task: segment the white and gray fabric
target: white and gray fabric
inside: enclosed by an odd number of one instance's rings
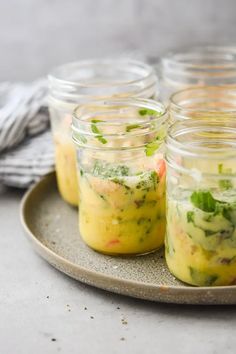
[[[29,84],[12,84],[7,82],[0,84],[0,184],[24,188],[29,186],[54,168],[54,156],[52,140],[49,130],[49,118],[47,106],[47,84],[46,80],[39,80]]]

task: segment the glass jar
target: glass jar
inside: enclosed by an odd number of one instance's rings
[[[236,114],[236,86],[228,87],[223,86],[219,87],[215,86],[211,87],[200,87],[190,88],[174,93],[170,98],[170,102],[169,109],[171,121],[193,119],[212,119],[217,118],[221,119],[230,118],[234,118]]]
[[[164,100],[168,100],[171,94],[175,92],[189,87],[200,86],[220,86],[225,85],[227,86],[236,85],[236,47],[228,46],[200,46],[202,47],[189,48],[188,50],[171,53],[162,59],[161,64],[162,94]]]
[[[72,143],[71,138],[70,128],[72,117],[72,113],[76,106],[84,103],[95,98],[110,96],[134,96],[148,98],[157,96],[157,79],[152,68],[148,65],[129,59],[115,59],[113,60],[97,60],[83,61],[67,64],[56,68],[49,76],[49,88],[50,92],[49,103],[51,122],[55,146],[55,159],[57,179],[60,193],[64,200],[73,205],[78,205],[78,192],[76,170],[76,162],[75,149]]]
[[[111,99],[103,101],[96,101],[78,108],[74,113],[72,127],[73,139],[77,149],[80,203],[79,214],[79,227],[81,235],[86,244],[95,250],[109,255],[133,255],[149,253],[163,245],[165,232],[165,163],[163,158],[162,145],[166,130],[167,120],[167,114],[163,105],[152,100],[138,99]]]
[[[212,286],[236,284],[236,130],[235,115],[234,119],[190,120],[176,122],[169,130],[166,141],[167,185],[167,228],[165,244],[166,248],[166,260],[171,273],[184,282],[198,286]]]

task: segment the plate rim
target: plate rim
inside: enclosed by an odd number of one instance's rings
[[[40,255],[44,259],[53,266],[62,272],[75,279],[99,288],[103,288],[77,278],[76,278],[71,274],[60,269],[48,259],[48,256],[57,260],[61,264],[63,263],[74,269],[78,272],[82,271],[81,279],[85,273],[88,278],[99,278],[107,282],[111,281],[117,285],[115,286],[124,285],[138,289],[142,288],[149,291],[154,291],[162,293],[162,295],[168,291],[168,295],[172,297],[179,295],[183,292],[187,298],[188,295],[196,294],[195,296],[204,292],[208,293],[209,296],[215,294],[217,297],[226,292],[236,293],[236,285],[229,286],[201,287],[196,287],[188,285],[179,286],[177,285],[157,285],[154,283],[145,283],[138,281],[123,279],[115,276],[111,276],[94,270],[90,270],[82,266],[79,266],[75,263],[61,256],[42,243],[32,232],[27,222],[26,211],[27,205],[33,193],[38,189],[40,185],[46,182],[51,178],[55,178],[55,171],[53,171],[44,176],[26,191],[23,196],[20,203],[20,222],[23,227],[24,233],[31,242],[36,250]],[[174,301],[156,300],[151,301],[168,302],[172,302]],[[115,292],[105,287],[104,290]],[[196,304],[193,302],[185,302],[191,304]],[[116,292],[120,294],[124,294],[124,292]],[[219,304],[224,304],[223,302],[219,302]],[[133,294],[129,296],[135,297]],[[181,303],[177,301],[173,303]],[[235,300],[234,304],[236,304]]]

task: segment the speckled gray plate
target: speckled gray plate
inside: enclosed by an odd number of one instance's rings
[[[88,248],[81,240],[77,226],[77,210],[71,207],[61,200],[57,191],[55,173],[48,175],[27,192],[23,199],[21,206],[21,220],[26,234],[38,253],[57,269],[78,280],[93,286],[117,293],[148,300],[172,303],[191,304],[236,304],[236,286],[226,287],[194,287],[188,286],[175,279],[169,272],[164,261],[163,251],[144,256],[130,258],[112,257],[99,254]]]

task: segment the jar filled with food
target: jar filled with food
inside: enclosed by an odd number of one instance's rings
[[[153,70],[149,65],[128,59],[98,60],[83,61],[67,64],[56,68],[49,76],[49,105],[51,122],[55,147],[55,160],[58,185],[60,193],[64,200],[73,205],[78,205],[78,186],[76,172],[76,162],[75,149],[72,143],[71,138],[70,128],[72,117],[72,113],[75,107],[95,98],[110,96],[134,96],[148,98],[155,97],[157,93],[157,78]]]
[[[189,48],[188,50],[175,52],[171,53],[162,59],[160,67],[161,73],[160,72],[162,83],[162,98],[165,100],[169,100],[170,95],[177,91],[190,87],[199,86],[227,86],[236,85],[236,47],[228,46],[200,46],[202,47]]]
[[[168,131],[166,143],[167,181],[167,228],[165,244],[166,248],[166,260],[171,273],[184,282],[198,286],[212,286],[236,284],[236,128],[235,119],[219,119],[212,120],[188,120],[174,123]]]
[[[236,87],[226,87],[224,86],[220,87],[214,86],[210,87],[206,86],[200,87],[190,88],[174,93],[170,98],[169,110],[170,114],[170,118],[172,122],[177,121],[192,119],[212,119],[217,118],[221,119],[230,118],[234,118],[236,114]]]
[[[165,232],[165,165],[162,148],[167,126],[167,114],[163,105],[152,100],[138,99],[113,99],[94,101],[75,110],[72,127],[74,143],[76,147],[78,162],[79,190],[80,199],[79,218],[79,226],[81,235],[86,244],[95,250],[109,255],[135,255],[148,253],[154,251],[163,245]]]

